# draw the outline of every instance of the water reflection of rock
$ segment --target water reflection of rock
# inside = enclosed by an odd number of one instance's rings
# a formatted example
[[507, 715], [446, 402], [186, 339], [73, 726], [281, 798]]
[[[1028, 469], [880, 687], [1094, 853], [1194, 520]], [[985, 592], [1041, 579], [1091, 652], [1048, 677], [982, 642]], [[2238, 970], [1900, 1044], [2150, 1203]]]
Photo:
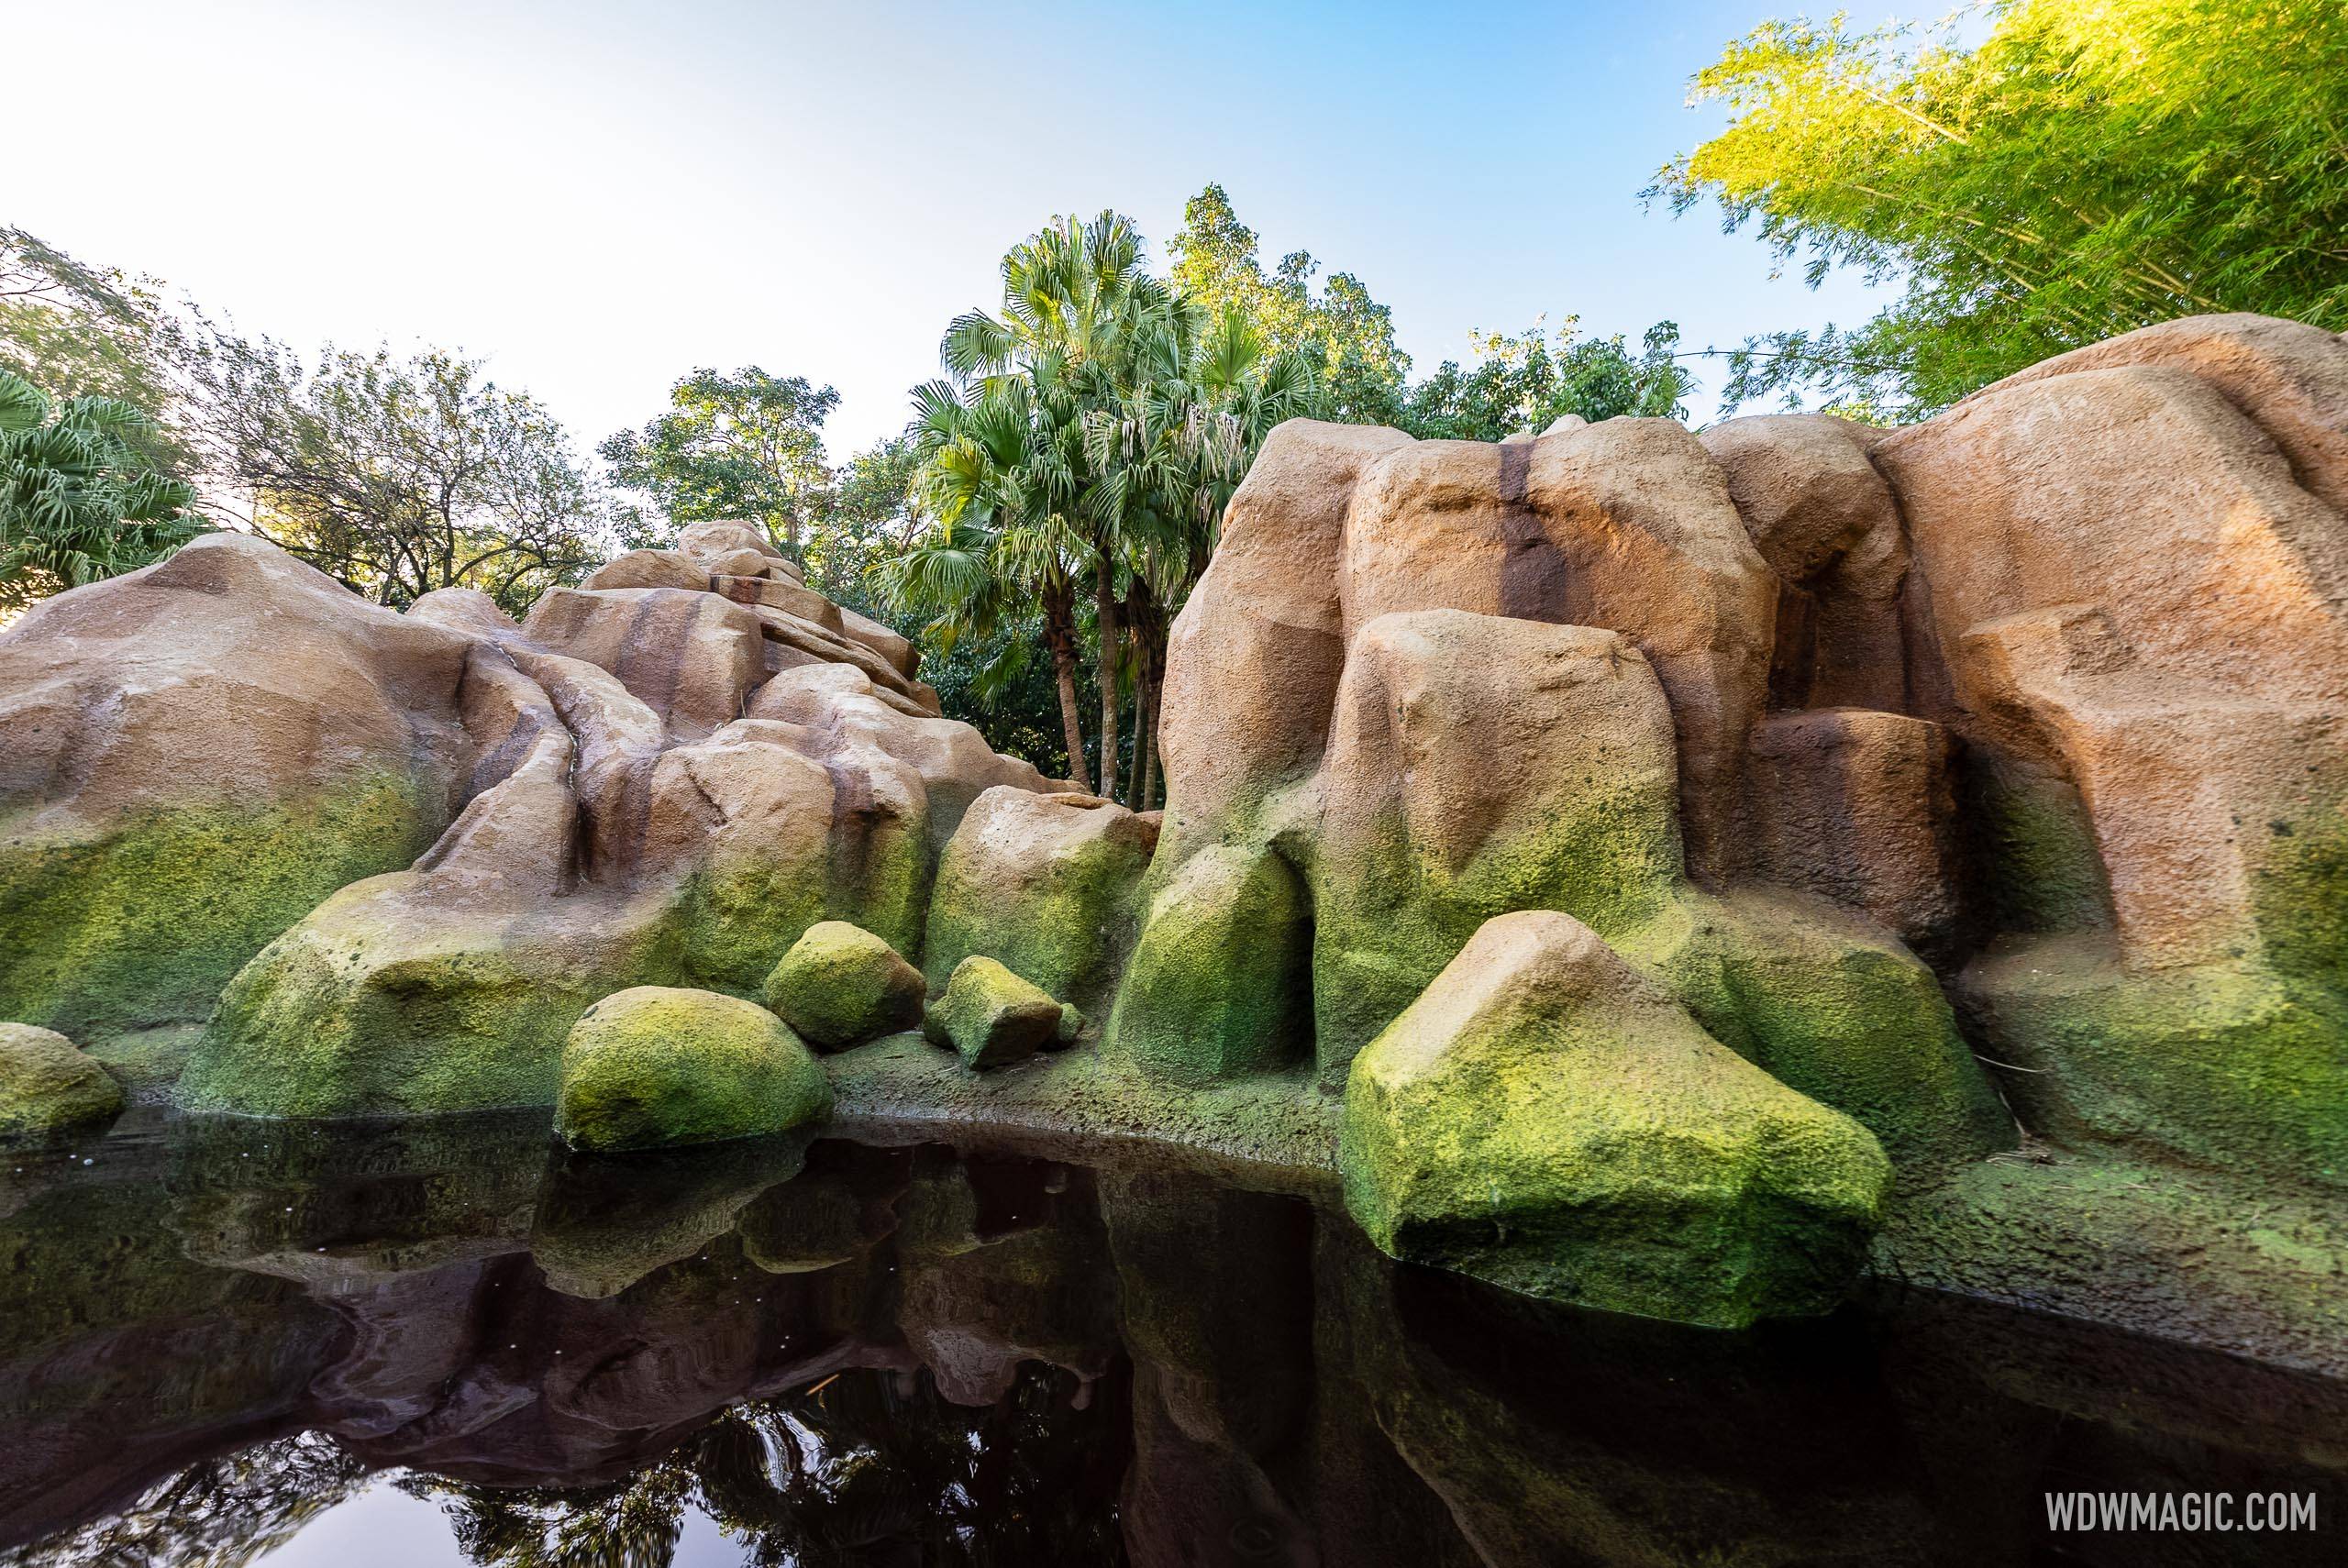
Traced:
[[[1326, 1202], [1102, 1155], [1091, 1166], [945, 1147], [744, 1143], [676, 1158], [585, 1161], [550, 1154], [538, 1121], [483, 1119], [319, 1139], [241, 1123], [134, 1124], [73, 1162], [51, 1154], [12, 1177], [0, 1235], [0, 1543], [29, 1543], [120, 1511], [162, 1537], [194, 1523], [139, 1514], [134, 1499], [210, 1456], [280, 1444], [205, 1485], [252, 1493], [208, 1513], [259, 1533], [347, 1492], [360, 1466], [405, 1466], [463, 1522], [478, 1554], [556, 1519], [658, 1558], [688, 1502], [806, 1563], [948, 1559], [1092, 1562], [1117, 1548], [1138, 1564], [2024, 1562], [2040, 1540], [2042, 1486], [2276, 1486], [2343, 1496], [2348, 1395], [2339, 1385], [1935, 1296], [1745, 1336], [1560, 1310], [1383, 1261]], [[2276, 1562], [2319, 1561], [2320, 1535], [2257, 1542]]]

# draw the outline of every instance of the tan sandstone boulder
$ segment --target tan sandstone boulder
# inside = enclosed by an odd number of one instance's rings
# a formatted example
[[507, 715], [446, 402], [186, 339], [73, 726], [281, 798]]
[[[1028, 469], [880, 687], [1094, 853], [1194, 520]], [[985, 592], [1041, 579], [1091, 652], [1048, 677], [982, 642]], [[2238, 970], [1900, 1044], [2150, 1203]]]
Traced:
[[1604, 630], [1440, 610], [1384, 615], [1355, 636], [1321, 779], [1322, 812], [1311, 871], [1315, 922], [1313, 976], [1319, 1061], [1324, 1083], [1340, 1083], [1354, 1053], [1414, 999], [1489, 918], [1526, 907], [1565, 910], [1603, 931], [1618, 930], [1652, 915], [1681, 884], [1671, 713], [1655, 670], [1628, 639]]
[[581, 587], [588, 591], [664, 588], [703, 591], [711, 587], [710, 574], [703, 566], [680, 551], [643, 549], [627, 552], [599, 568], [583, 580]]
[[967, 956], [983, 954], [1056, 997], [1093, 1008], [1109, 996], [1132, 943], [1140, 881], [1157, 845], [1157, 834], [1122, 805], [1089, 795], [1038, 793], [999, 786], [980, 795], [967, 812], [941, 857], [931, 896], [925, 955], [931, 984], [942, 987]]
[[227, 531], [201, 537], [164, 563], [50, 599], [0, 637], [0, 899], [10, 952], [0, 968], [0, 1015], [85, 1032], [202, 1018], [244, 961], [340, 885], [410, 862], [449, 822], [472, 764], [457, 710], [468, 638], [370, 604], [268, 543]]
[[1856, 707], [1897, 710], [1906, 701], [1905, 655], [1899, 599], [1909, 563], [1905, 534], [1892, 492], [1845, 422], [1820, 414], [1779, 414], [1732, 419], [1704, 430], [1698, 438], [1725, 471], [1732, 502], [1778, 585], [1770, 689], [1773, 706], [1794, 708]]
[[681, 736], [705, 735], [739, 716], [748, 695], [762, 678], [759, 624], [748, 612], [714, 594], [666, 589], [637, 589], [593, 591], [554, 588], [537, 602], [524, 624], [525, 635], [548, 649], [584, 660], [612, 673]]
[[[1966, 987], [1999, 1058], [2033, 1066], [2054, 1051], [2064, 1065], [2030, 1093], [2066, 1098], [2067, 1124], [2197, 1151], [2225, 1147], [2237, 1165], [2276, 1172], [2348, 1171], [2348, 1077], [2337, 977], [2348, 966], [2339, 856], [2348, 853], [2348, 520], [2302, 484], [2330, 471], [2318, 425], [2339, 348], [2284, 328], [2179, 326], [2174, 332], [1989, 388], [1933, 421], [1883, 438], [1873, 456], [1898, 490], [1929, 590], [1942, 718], [1977, 756], [1988, 796], [1974, 806], [2012, 854], [2041, 845], [2080, 874], [2008, 880], [1999, 922], [2019, 942], [2051, 933], [2043, 964], [2005, 944]], [[2211, 381], [2188, 367], [2213, 353], [2230, 369]], [[2286, 458], [2286, 435], [2307, 465]]]
[[1689, 862], [1701, 874], [1723, 874], [1733, 863], [1733, 825], [1738, 812], [1744, 737], [1765, 706], [1778, 586], [1734, 509], [1721, 469], [1686, 429], [1667, 419], [1618, 419], [1512, 447], [1457, 441], [1416, 442], [1388, 452], [1363, 474], [1349, 501], [1339, 586], [1347, 641], [1386, 613], [1441, 609], [1615, 630], [1643, 653], [1671, 702]]

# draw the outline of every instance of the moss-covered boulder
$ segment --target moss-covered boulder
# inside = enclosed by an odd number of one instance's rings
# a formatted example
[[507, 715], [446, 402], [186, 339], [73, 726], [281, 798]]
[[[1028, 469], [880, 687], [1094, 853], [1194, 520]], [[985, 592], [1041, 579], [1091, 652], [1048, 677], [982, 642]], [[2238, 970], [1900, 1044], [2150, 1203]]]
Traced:
[[1157, 1078], [1179, 1084], [1204, 1084], [1279, 1068], [1308, 1048], [1312, 1026], [1312, 916], [1301, 878], [1270, 846], [1213, 845], [1188, 858], [1150, 900], [1146, 922], [1108, 1026], [1109, 1049]]
[[522, 901], [468, 902], [450, 894], [448, 872], [382, 876], [344, 889], [255, 957], [233, 980], [183, 1071], [174, 1095], [183, 1110], [314, 1118], [438, 1112], [553, 1104], [565, 1038], [573, 1022], [598, 999], [626, 986], [677, 977], [680, 966], [668, 894], [658, 891], [627, 899], [598, 894]]
[[0, 1014], [89, 1038], [97, 1032], [202, 1020], [238, 966], [340, 886], [409, 864], [449, 822], [468, 756], [457, 703], [468, 640], [372, 604], [263, 540], [226, 531], [198, 539], [161, 564], [53, 596], [0, 635], [0, 729], [9, 739], [0, 793]]
[[1682, 885], [1679, 785], [1671, 707], [1649, 661], [1628, 639], [1594, 628], [1440, 610], [1379, 616], [1353, 637], [1319, 782], [1324, 806], [1312, 857], [1315, 1046], [1324, 1088], [1339, 1088], [1351, 1056], [1425, 988], [1486, 920], [1514, 910], [1563, 910], [1609, 936], [1660, 910]]
[[821, 1050], [836, 1050], [887, 1033], [921, 1025], [927, 987], [922, 972], [882, 939], [847, 922], [827, 921], [812, 925], [779, 961], [762, 988], [768, 1006], [810, 1044]]
[[780, 1132], [826, 1118], [832, 1106], [828, 1078], [803, 1043], [779, 1018], [754, 1003], [698, 989], [639, 986], [604, 998], [573, 1024], [563, 1048], [556, 1108], [556, 1131], [575, 1150], [605, 1152], [704, 1143]]
[[0, 1022], [0, 1137], [33, 1137], [107, 1119], [121, 1110], [125, 1099], [119, 1087], [99, 1064], [54, 1031], [20, 1023]]
[[702, 744], [670, 749], [651, 767], [641, 828], [641, 862], [648, 871], [683, 875], [675, 921], [691, 975], [702, 985], [754, 995], [798, 936], [825, 919], [851, 921], [904, 952], [919, 941], [931, 869], [925, 788], [916, 769], [872, 747], [814, 735], [807, 726], [759, 718], [733, 722]]
[[1577, 919], [1552, 911], [1524, 911], [1489, 921], [1430, 988], [1354, 1060], [1345, 1102], [1339, 1155], [1348, 1209], [1382, 1250], [1538, 1295], [1619, 1311], [1725, 1327], [1831, 1309], [1854, 1280], [1888, 1187], [1891, 1168], [1875, 1137], [1855, 1121], [1787, 1088], [1708, 1035], [1659, 986], [1633, 968]]
[[1033, 984], [1087, 1007], [1103, 1009], [1133, 940], [1139, 888], [1157, 842], [1156, 825], [1115, 803], [1090, 796], [1039, 793], [999, 785], [977, 797], [938, 861], [925, 943], [925, 966], [932, 985], [942, 985], [964, 958], [977, 953], [997, 959]]
[[2014, 1068], [2004, 1085], [2025, 1125], [2059, 1143], [2169, 1148], [2188, 1161], [2243, 1176], [2338, 1189], [2348, 1185], [2348, 996], [2312, 978], [2276, 974], [2254, 962], [2201, 965], [2146, 973], [2130, 967], [2111, 933], [2091, 932], [2043, 937], [2007, 937], [1989, 946], [1961, 976], [1957, 993], [1988, 1055]]
[[938, 1001], [929, 1008], [924, 1033], [935, 1043], [952, 1048], [973, 1069], [993, 1068], [1024, 1059], [1053, 1042], [1063, 1012], [1058, 1001], [994, 959], [973, 955], [956, 966]]
[[1793, 1088], [1853, 1117], [1877, 1135], [1906, 1183], [1925, 1184], [1954, 1166], [2016, 1143], [2013, 1121], [1959, 1032], [1955, 1017], [1933, 974], [1890, 933], [1812, 897], [1775, 889], [1740, 889], [1716, 898], [1689, 891], [1650, 922], [1614, 939], [1616, 950], [1656, 977], [1708, 1032]]

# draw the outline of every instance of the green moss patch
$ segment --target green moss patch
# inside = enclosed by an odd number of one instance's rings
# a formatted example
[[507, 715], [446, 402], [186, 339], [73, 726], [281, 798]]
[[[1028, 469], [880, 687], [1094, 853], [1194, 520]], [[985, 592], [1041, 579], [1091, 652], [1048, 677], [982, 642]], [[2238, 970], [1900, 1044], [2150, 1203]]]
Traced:
[[1052, 998], [997, 961], [983, 955], [971, 955], [957, 966], [937, 1002], [929, 1009], [924, 1031], [958, 1053], [966, 1066], [974, 1069], [998, 1067], [1025, 1059], [1054, 1042], [1062, 1010]]
[[290, 1117], [339, 1117], [480, 1110], [552, 1103], [563, 1042], [573, 1021], [598, 999], [630, 984], [676, 977], [679, 964], [663, 900], [574, 897], [526, 911], [480, 911], [436, 900], [426, 876], [379, 878], [347, 889], [259, 955], [234, 980], [183, 1073], [175, 1097], [183, 1110]]
[[1303, 886], [1295, 872], [1271, 849], [1215, 845], [1191, 857], [1150, 901], [1146, 920], [1109, 1022], [1108, 1048], [1148, 1075], [1174, 1083], [1199, 1084], [1281, 1069], [1296, 1061], [1311, 1036], [1311, 925]]
[[1487, 920], [1510, 911], [1542, 908], [1568, 913], [1604, 934], [1627, 929], [1660, 911], [1681, 887], [1681, 846], [1671, 801], [1646, 788], [1611, 789], [1593, 773], [1580, 793], [1567, 796], [1538, 816], [1511, 822], [1484, 841], [1464, 865], [1454, 867], [1412, 843], [1401, 812], [1384, 812], [1359, 842], [1324, 844], [1314, 860], [1314, 1009], [1317, 1055], [1325, 1084], [1340, 1084], [1354, 1053], [1412, 1000]]
[[2089, 934], [2008, 943], [1976, 962], [1960, 980], [1960, 992], [1990, 1055], [2015, 1067], [2004, 1086], [2027, 1127], [2057, 1142], [2157, 1145], [2187, 1161], [2253, 1179], [2333, 1187], [2348, 1186], [2348, 1001], [2328, 987], [2242, 964], [2138, 973], [2123, 968], [2109, 938]]
[[1875, 1138], [1855, 1121], [1787, 1088], [1723, 1046], [1575, 921], [1534, 911], [1491, 922], [1421, 998], [1355, 1059], [1346, 1089], [1339, 1155], [1348, 1209], [1384, 1252], [1480, 1276], [1512, 1289], [1615, 1310], [1721, 1327], [1826, 1309], [1848, 1292], [1889, 1186], [1890, 1167]]
[[247, 806], [216, 805], [147, 812], [96, 838], [0, 837], [0, 939], [9, 956], [0, 966], [0, 1014], [81, 1035], [205, 1019], [228, 981], [248, 960], [340, 887], [412, 863], [443, 827], [442, 808], [415, 779], [382, 774], [326, 795]]
[[26, 1024], [0, 1022], [0, 1138], [38, 1137], [105, 1120], [118, 1113], [125, 1104], [122, 1089], [100, 1065], [59, 1033]]
[[603, 999], [572, 1025], [561, 1052], [555, 1131], [575, 1150], [604, 1152], [699, 1143], [782, 1132], [828, 1117], [832, 1102], [828, 1079], [803, 1042], [780, 1019], [752, 1002], [703, 990], [638, 986]]
[[877, 1036], [920, 1025], [927, 988], [922, 973], [880, 937], [845, 922], [822, 922], [812, 926], [791, 946], [768, 977], [763, 990], [768, 1007], [813, 1046], [825, 1050], [840, 1049]]
[[1793, 1088], [1851, 1116], [1876, 1133], [1908, 1183], [1928, 1180], [1950, 1166], [2014, 1144], [2016, 1129], [1958, 1030], [1956, 1020], [1933, 973], [1892, 935], [1814, 899], [1771, 890], [1741, 889], [1717, 899], [1690, 891], [1645, 924], [1615, 939], [1618, 950], [1658, 977], [1711, 1034]]

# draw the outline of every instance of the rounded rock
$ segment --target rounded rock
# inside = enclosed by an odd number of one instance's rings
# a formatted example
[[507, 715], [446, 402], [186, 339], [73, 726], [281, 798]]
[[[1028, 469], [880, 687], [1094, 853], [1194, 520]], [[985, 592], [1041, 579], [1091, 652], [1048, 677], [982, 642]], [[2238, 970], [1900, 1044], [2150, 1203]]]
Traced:
[[779, 961], [763, 987], [768, 1006], [810, 1044], [822, 1051], [841, 1049], [883, 1034], [921, 1026], [926, 987], [922, 972], [881, 938], [850, 922], [826, 920], [811, 926]]
[[828, 1116], [832, 1103], [828, 1079], [803, 1042], [773, 1013], [741, 999], [690, 988], [637, 987], [605, 997], [574, 1024], [563, 1049], [556, 1113], [556, 1132], [574, 1149], [602, 1152], [696, 1143], [780, 1132]]
[[125, 1103], [121, 1088], [96, 1061], [55, 1031], [21, 1023], [0, 1022], [0, 1136], [33, 1136], [105, 1120], [119, 1112]]

